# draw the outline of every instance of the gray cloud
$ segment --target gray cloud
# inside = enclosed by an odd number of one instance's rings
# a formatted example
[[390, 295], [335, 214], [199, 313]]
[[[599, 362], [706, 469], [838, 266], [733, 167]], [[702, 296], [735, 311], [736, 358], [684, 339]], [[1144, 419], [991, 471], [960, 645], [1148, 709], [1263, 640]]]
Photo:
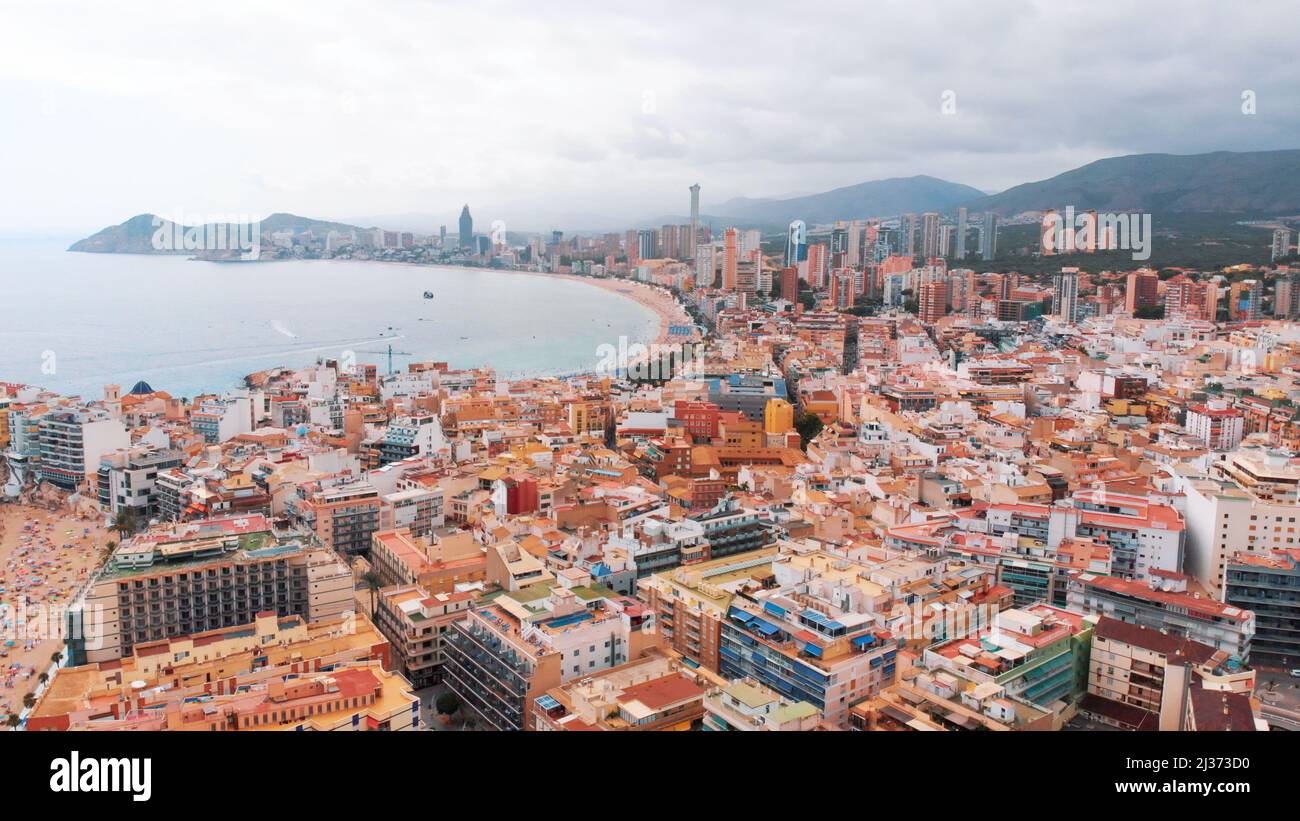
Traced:
[[[386, 3], [372, 8], [332, 2], [176, 4], [133, 12], [88, 1], [11, 5], [0, 33], [0, 176], [8, 182], [0, 206], [0, 231], [88, 231], [141, 211], [260, 212], [287, 210], [327, 217], [371, 213], [448, 212], [468, 200], [519, 224], [510, 204], [545, 203], [556, 215], [604, 215], [613, 222], [685, 208], [685, 186], [700, 181], [706, 202], [816, 191], [876, 178], [926, 173], [993, 191], [1117, 153], [1298, 148], [1297, 65], [1289, 2], [1262, 2], [1237, 15], [1214, 3], [1128, 2], [834, 3], [744, 3], [725, 8], [696, 2]], [[1248, 88], [1257, 94], [1258, 114], [1242, 116], [1240, 94]], [[942, 114], [941, 94], [955, 93], [956, 114]], [[529, 208], [528, 220], [546, 219], [540, 208]]]

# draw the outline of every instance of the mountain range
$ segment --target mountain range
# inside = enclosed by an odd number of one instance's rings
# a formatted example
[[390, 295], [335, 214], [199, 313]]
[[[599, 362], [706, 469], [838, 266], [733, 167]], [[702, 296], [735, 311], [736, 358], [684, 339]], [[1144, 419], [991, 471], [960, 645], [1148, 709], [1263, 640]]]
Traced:
[[1300, 210], [1300, 149], [1252, 152], [1216, 152], [1196, 155], [1138, 154], [1099, 160], [1042, 181], [1021, 184], [1000, 193], [964, 203], [974, 211], [993, 211], [1005, 216], [1028, 211], [1074, 206], [1076, 210], [1223, 213], [1294, 213]]
[[[176, 253], [193, 255], [194, 251], [178, 250], [159, 250], [154, 247], [153, 238], [159, 230], [172, 235], [177, 225], [172, 221], [147, 213], [135, 216], [118, 225], [108, 227], [71, 245], [67, 250], [72, 251], [103, 253], [122, 253], [161, 254]], [[313, 219], [285, 213], [275, 213], [261, 220], [261, 231], [310, 230], [318, 233], [333, 230], [347, 231], [359, 228], [342, 223]]]
[[[1006, 216], [1051, 208], [1062, 209], [1164, 213], [1283, 215], [1300, 213], [1300, 149], [1251, 152], [1215, 152], [1195, 155], [1137, 154], [1099, 160], [1044, 180], [1021, 184], [991, 196], [969, 186], [923, 175], [865, 182], [814, 194], [778, 199], [733, 198], [714, 207], [700, 218], [715, 227], [727, 226], [781, 229], [793, 219], [802, 219], [811, 226], [836, 221], [931, 211], [950, 214], [963, 205], [974, 213], [991, 211]], [[142, 214], [73, 244], [69, 250], [95, 252], [156, 253], [151, 244], [154, 215]], [[354, 225], [278, 213], [262, 220], [262, 230], [309, 229], [317, 232], [355, 229]], [[688, 221], [688, 216], [673, 214], [628, 222], [645, 228]], [[402, 215], [401, 223], [420, 224], [417, 215]], [[571, 234], [577, 225], [564, 224]]]
[[973, 187], [928, 176], [920, 175], [904, 178], [895, 178], [865, 182], [820, 193], [779, 200], [732, 199], [718, 206], [717, 211], [741, 220], [764, 223], [786, 223], [800, 218], [810, 225], [851, 218], [891, 216], [901, 213], [932, 211], [947, 212], [968, 201], [984, 196], [983, 192]]

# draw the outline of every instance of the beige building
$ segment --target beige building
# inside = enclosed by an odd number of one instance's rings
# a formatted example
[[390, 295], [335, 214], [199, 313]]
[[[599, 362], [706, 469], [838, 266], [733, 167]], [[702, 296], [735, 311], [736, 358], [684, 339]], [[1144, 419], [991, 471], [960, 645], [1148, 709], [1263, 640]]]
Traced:
[[1097, 720], [1129, 729], [1156, 730], [1184, 730], [1192, 690], [1200, 688], [1247, 695], [1254, 691], [1255, 672], [1227, 667], [1228, 653], [1176, 634], [1126, 623], [1102, 615], [1094, 629], [1088, 675], [1088, 693], [1081, 705], [1082, 712]]
[[263, 516], [233, 517], [156, 527], [117, 547], [69, 612], [68, 659], [73, 664], [104, 662], [131, 655], [136, 645], [253, 622], [258, 613], [270, 611], [284, 617], [299, 615], [313, 622], [353, 611], [353, 577], [347, 565], [333, 551], [274, 534]]
[[376, 619], [380, 629], [391, 644], [394, 667], [406, 677], [417, 690], [442, 681], [443, 641], [453, 623], [462, 618], [482, 591], [479, 583], [473, 591], [428, 594], [423, 588], [414, 585], [398, 586], [386, 589], [379, 596]]
[[300, 617], [260, 613], [253, 623], [140, 645], [127, 658], [59, 669], [29, 718], [28, 730], [377, 730], [410, 730], [419, 723], [418, 703], [405, 679], [389, 670], [389, 644], [364, 615], [349, 614], [311, 623]]
[[372, 540], [370, 563], [385, 585], [419, 586], [429, 593], [454, 592], [458, 586], [485, 580], [487, 566], [484, 550], [469, 532], [459, 531], [441, 535], [435, 533], [421, 537], [406, 528], [376, 532]]

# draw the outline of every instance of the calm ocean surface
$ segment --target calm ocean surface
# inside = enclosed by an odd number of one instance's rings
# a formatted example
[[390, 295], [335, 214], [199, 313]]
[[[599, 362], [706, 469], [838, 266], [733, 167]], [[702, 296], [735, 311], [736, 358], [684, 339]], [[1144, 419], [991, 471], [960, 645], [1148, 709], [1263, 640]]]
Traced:
[[354, 261], [294, 261], [247, 263], [202, 263], [184, 257], [73, 253], [64, 250], [71, 241], [0, 240], [0, 380], [32, 384], [90, 399], [101, 399], [103, 383], [119, 383], [125, 392], [139, 380], [176, 395], [191, 396], [241, 386], [244, 374], [280, 365], [295, 367], [354, 351], [357, 361], [387, 366], [386, 339], [394, 336], [393, 348], [415, 356], [393, 356], [395, 370], [413, 359], [446, 361], [458, 369], [491, 364], [503, 376], [571, 373], [595, 368], [600, 344], [653, 340], [660, 329], [657, 314], [628, 298], [579, 282], [486, 270]]

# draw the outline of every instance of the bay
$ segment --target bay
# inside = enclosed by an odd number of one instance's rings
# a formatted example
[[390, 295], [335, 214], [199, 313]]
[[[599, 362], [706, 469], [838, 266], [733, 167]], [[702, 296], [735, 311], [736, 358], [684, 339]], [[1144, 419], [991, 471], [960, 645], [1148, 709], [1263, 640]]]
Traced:
[[99, 399], [104, 383], [120, 384], [125, 392], [140, 379], [173, 395], [189, 396], [239, 387], [245, 374], [277, 366], [298, 367], [353, 352], [356, 361], [388, 368], [387, 347], [412, 355], [393, 355], [393, 367], [401, 371], [409, 361], [446, 361], [454, 368], [493, 366], [501, 377], [574, 373], [595, 369], [599, 345], [653, 341], [661, 327], [657, 313], [629, 298], [578, 281], [494, 270], [342, 260], [305, 260], [241, 263], [203, 262], [180, 256], [72, 253], [65, 250], [70, 241], [0, 240], [0, 380], [36, 385], [87, 399]]

